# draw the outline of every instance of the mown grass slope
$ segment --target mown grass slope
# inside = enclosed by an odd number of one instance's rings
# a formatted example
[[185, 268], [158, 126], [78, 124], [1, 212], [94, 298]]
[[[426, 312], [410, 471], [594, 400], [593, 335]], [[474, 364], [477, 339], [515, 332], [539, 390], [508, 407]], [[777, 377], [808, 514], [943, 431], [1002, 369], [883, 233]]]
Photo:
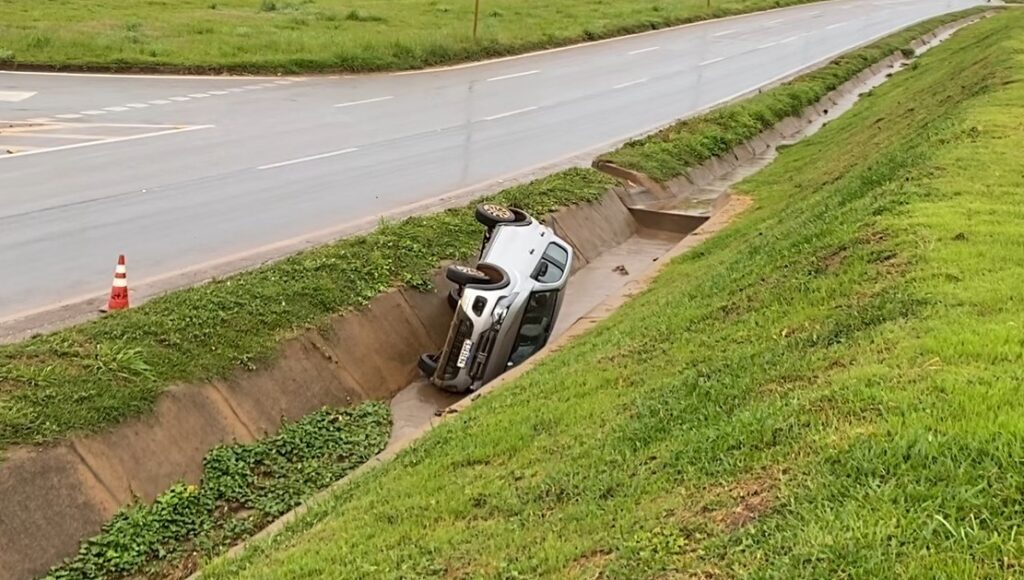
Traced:
[[694, 21], [800, 3], [808, 0], [692, 0], [653, 2], [645, 0], [483, 0], [478, 40], [472, 37], [474, 3], [470, 1], [426, 0], [136, 0], [119, 3], [111, 0], [4, 0], [0, 22], [0, 63], [65, 68], [130, 69], [134, 68], [232, 72], [365, 71], [414, 68], [491, 57], [615, 36]]
[[739, 188], [756, 199], [754, 207], [729, 229], [672, 263], [650, 289], [578, 341], [434, 432], [391, 464], [356, 481], [271, 544], [259, 544], [239, 560], [221, 561], [206, 572], [209, 578], [404, 577], [673, 577], [682, 575], [780, 577], [1001, 577], [1020, 573], [1024, 446], [1024, 298], [1024, 155], [1024, 13], [1010, 11], [963, 30], [813, 137], [785, 151], [775, 163]]

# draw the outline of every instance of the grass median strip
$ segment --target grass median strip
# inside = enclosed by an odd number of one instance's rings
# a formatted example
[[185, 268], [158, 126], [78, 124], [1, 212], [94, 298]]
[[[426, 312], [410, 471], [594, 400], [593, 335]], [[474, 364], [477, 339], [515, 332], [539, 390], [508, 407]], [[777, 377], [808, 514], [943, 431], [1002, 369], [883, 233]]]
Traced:
[[[305, 328], [324, 322], [329, 316], [365, 305], [374, 297], [397, 285], [424, 287], [441, 260], [468, 258], [478, 249], [480, 233], [470, 206], [381, 225], [375, 232], [320, 247], [252, 271], [157, 298], [140, 307], [17, 344], [0, 346], [0, 447], [20, 443], [38, 443], [62, 437], [74, 432], [96, 430], [150, 410], [158, 394], [170, 385], [224, 376], [240, 367], [255, 368], [271, 357], [281, 340]], [[573, 169], [503, 191], [492, 198], [501, 203], [519, 206], [539, 217], [561, 207], [600, 199], [613, 181], [591, 169]]]
[[6, 0], [0, 27], [0, 64], [54, 68], [137, 69], [200, 72], [258, 72], [369, 71], [410, 69], [488, 58], [628, 34], [712, 18], [802, 3], [807, 0], [686, 0], [669, 3], [629, 0], [594, 2], [583, 0], [487, 0], [482, 7], [478, 39], [473, 39], [473, 2], [436, 0], [202, 0], [180, 0], [170, 4], [146, 2]]
[[359, 478], [280, 535], [205, 571], [208, 578], [407, 577], [843, 577], [1000, 577], [1016, 574], [1024, 551], [1018, 537], [1024, 407], [1019, 394], [1024, 358], [1024, 304], [1017, 294], [1024, 281], [1024, 158], [1024, 38], [1024, 13], [1009, 11], [959, 32], [812, 137], [783, 151], [777, 161], [738, 188], [756, 203], [740, 221], [669, 265], [653, 286], [593, 330], [502, 390], [482, 399], [386, 466]]
[[139, 504], [122, 509], [104, 528], [100, 534], [84, 543], [78, 555], [52, 570], [48, 576], [54, 580], [78, 580], [132, 577], [180, 577], [191, 572], [201, 559], [218, 553], [239, 540], [251, 535], [304, 499], [359, 467], [385, 447], [391, 428], [391, 417], [387, 404], [372, 402], [348, 409], [324, 409], [283, 427], [278, 434], [253, 444], [224, 446], [213, 450], [205, 457], [203, 479], [199, 486], [182, 484], [175, 485], [150, 504]]

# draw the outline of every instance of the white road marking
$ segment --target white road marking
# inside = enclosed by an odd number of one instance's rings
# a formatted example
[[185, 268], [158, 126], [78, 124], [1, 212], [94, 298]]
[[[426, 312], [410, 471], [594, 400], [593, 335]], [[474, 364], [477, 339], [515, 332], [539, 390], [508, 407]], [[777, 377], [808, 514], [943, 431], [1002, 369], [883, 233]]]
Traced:
[[157, 105], [161, 105], [170, 104], [171, 102], [172, 101], [168, 100], [159, 99], [157, 100], [148, 101], [149, 104]]
[[82, 111], [80, 112], [84, 115], [101, 115], [106, 114], [106, 111], [100, 110], [85, 110], [87, 111]]
[[243, 87], [242, 88], [250, 90], [254, 90], [262, 88], [262, 86], [260, 85], [247, 85]]
[[288, 85], [292, 83], [292, 81], [285, 80], [281, 80], [279, 81], [275, 81], [274, 84], [281, 85]]
[[725, 60], [726, 57], [718, 57], [720, 58], [716, 58], [704, 61], [697, 65], [701, 67], [716, 63]]
[[724, 31], [718, 32], [711, 35], [713, 37], [718, 37], [734, 33], [737, 30], [733, 29], [729, 29]]
[[769, 48], [779, 43], [776, 42], [769, 42], [771, 43], [764, 44], [756, 48], [759, 49], [764, 49]]
[[503, 80], [520, 77], [536, 74], [540, 72], [540, 70], [533, 70], [529, 71], [516, 73], [494, 77], [486, 79], [489, 82]]
[[776, 19], [768, 22], [765, 24], [770, 25], [777, 24], [785, 21], [785, 19], [783, 18], [781, 19]]
[[539, 107], [533, 106], [503, 113], [482, 118], [485, 121], [490, 121], [511, 116], [527, 112], [532, 111]]
[[64, 119], [73, 119], [80, 118], [84, 115], [78, 114], [59, 114], [61, 115], [56, 115], [57, 118]]
[[181, 127], [177, 127], [162, 131], [124, 137], [112, 138], [89, 142], [71, 144], [57, 147], [37, 149], [13, 154], [5, 156], [0, 156], [0, 160], [59, 151], [74, 149], [91, 146], [115, 143], [171, 134], [211, 128], [214, 125], [199, 125], [201, 126]]
[[224, 95], [228, 94], [228, 91], [216, 90], [218, 91], [209, 91], [209, 94], [214, 95]]
[[847, 22], [840, 22], [842, 23], [838, 23], [826, 26], [826, 29], [832, 29], [844, 26], [848, 24]]
[[793, 36], [780, 41], [779, 40], [779, 44], [785, 44], [796, 40], [801, 36], [799, 35], [795, 36]]
[[54, 121], [52, 118], [47, 118], [43, 117], [45, 118], [35, 118], [27, 119], [28, 122], [33, 123], [50, 123]]
[[628, 52], [629, 55], [634, 55], [648, 52], [658, 50], [661, 48], [658, 46], [653, 46], [655, 47], [650, 47], [642, 49], [639, 49]]
[[137, 109], [146, 108], [150, 105], [147, 104], [139, 103], [131, 103], [124, 105], [127, 107], [133, 108]]
[[51, 133], [47, 132], [43, 133], [21, 132], [15, 136], [26, 138], [51, 138], [60, 139], [83, 140], [94, 140], [108, 138], [101, 135], [87, 135], [79, 134], [57, 133]]
[[120, 106], [114, 106], [112, 107], [108, 107], [104, 108], [104, 110], [114, 112], [120, 112], [130, 110], [126, 107]]
[[178, 96], [180, 97], [170, 97], [169, 99], [172, 101], [180, 102], [192, 100], [188, 97]]
[[230, 92], [235, 93], [245, 91], [245, 87], [235, 87], [227, 89]]
[[35, 92], [15, 91], [0, 91], [0, 101], [7, 102], [19, 102], [30, 98], [39, 93]]
[[260, 85], [259, 86], [267, 88], [272, 88], [276, 85], [273, 83], [263, 83]]
[[273, 164], [266, 165], [258, 167], [259, 170], [265, 170], [311, 161], [322, 159], [358, 151], [358, 148], [348, 148], [341, 150], [322, 154]]
[[819, 10], [820, 11], [814, 11], [807, 14], [810, 16], [818, 15], [822, 13], [823, 12]]
[[[70, 77], [101, 78], [120, 78], [136, 80], [140, 78], [140, 74], [109, 74], [56, 72], [0, 70], [0, 73], [8, 75], [51, 76]], [[261, 76], [235, 76], [213, 75], [209, 76], [187, 75], [145, 75], [146, 79], [198, 80], [222, 81], [229, 80], [254, 80], [271, 79], [277, 77]], [[297, 82], [308, 79], [292, 79]]]
[[645, 79], [640, 79], [620, 84], [613, 87], [613, 89], [619, 89], [647, 82], [650, 79], [644, 78]]
[[340, 108], [357, 105], [384, 101], [389, 100], [394, 98], [394, 96], [385, 96], [381, 97], [366, 99], [358, 101], [342, 103], [333, 106], [337, 108]]
[[206, 98], [212, 96], [206, 93], [196, 93], [194, 94], [189, 94], [188, 96], [192, 98]]

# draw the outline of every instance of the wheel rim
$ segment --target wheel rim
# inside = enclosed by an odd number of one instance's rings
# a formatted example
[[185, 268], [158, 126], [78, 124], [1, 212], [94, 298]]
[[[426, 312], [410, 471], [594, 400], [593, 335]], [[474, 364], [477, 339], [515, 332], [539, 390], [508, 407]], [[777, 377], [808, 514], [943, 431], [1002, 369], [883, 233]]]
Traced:
[[477, 269], [466, 266], [460, 265], [454, 265], [454, 269], [469, 275], [486, 278], [486, 274], [481, 271]]
[[494, 204], [486, 204], [482, 207], [487, 213], [500, 220], [513, 220], [515, 217], [512, 211], [506, 207]]

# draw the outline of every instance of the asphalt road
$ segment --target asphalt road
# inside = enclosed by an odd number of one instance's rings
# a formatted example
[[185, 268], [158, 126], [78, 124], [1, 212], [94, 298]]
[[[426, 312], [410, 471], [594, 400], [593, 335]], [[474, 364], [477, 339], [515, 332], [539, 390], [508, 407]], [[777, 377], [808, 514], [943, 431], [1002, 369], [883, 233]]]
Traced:
[[547, 167], [590, 161], [588, 156], [633, 136], [728, 99], [919, 20], [980, 3], [973, 0], [840, 0], [721, 20], [532, 55], [436, 71], [351, 77], [225, 78], [141, 77], [0, 72], [0, 121], [28, 122], [0, 131], [0, 326], [33, 311], [107, 292], [117, 254], [127, 254], [131, 285], [152, 290], [186, 284], [203, 275], [228, 270], [369, 224], [384, 213], [419, 203], [429, 207], [440, 196], [481, 192]]

